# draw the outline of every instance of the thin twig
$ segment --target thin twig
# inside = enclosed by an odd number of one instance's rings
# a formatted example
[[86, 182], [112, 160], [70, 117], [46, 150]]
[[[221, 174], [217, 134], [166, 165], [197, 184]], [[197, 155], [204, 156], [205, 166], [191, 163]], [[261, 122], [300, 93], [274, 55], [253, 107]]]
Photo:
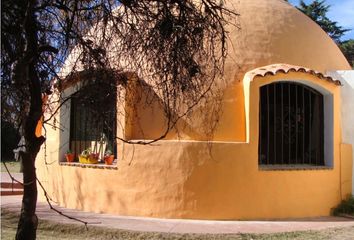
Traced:
[[52, 200], [50, 198], [47, 192], [42, 184], [38, 178], [36, 178], [37, 181], [42, 189], [44, 193], [44, 195], [48, 204], [50, 208], [50, 209], [54, 211], [60, 215], [65, 217], [71, 220], [73, 220], [84, 224], [87, 231], [88, 229], [88, 224], [101, 224], [101, 222], [90, 222], [84, 221], [78, 218], [73, 217], [66, 214], [61, 211], [60, 211], [54, 207], [53, 206], [51, 203]]
[[7, 164], [6, 166], [5, 162], [3, 162], [4, 165], [6, 170], [10, 177], [12, 181], [12, 185], [14, 181], [15, 182], [16, 182], [22, 185], [22, 186], [31, 184], [33, 182], [27, 183], [25, 184], [13, 177], [9, 170], [8, 169]]

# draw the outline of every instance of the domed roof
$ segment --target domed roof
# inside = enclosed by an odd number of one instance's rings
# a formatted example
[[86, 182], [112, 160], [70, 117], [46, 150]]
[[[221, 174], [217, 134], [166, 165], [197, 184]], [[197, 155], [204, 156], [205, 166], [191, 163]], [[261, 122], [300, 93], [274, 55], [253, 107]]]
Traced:
[[345, 58], [333, 40], [313, 21], [290, 4], [283, 0], [235, 0], [227, 2], [227, 7], [232, 9], [239, 14], [236, 21], [236, 26], [229, 27], [229, 33], [228, 56], [225, 67], [225, 78], [227, 81], [242, 80], [243, 75], [248, 71], [259, 67], [277, 63], [285, 63], [310, 68], [324, 73], [330, 70], [344, 70], [351, 69]]

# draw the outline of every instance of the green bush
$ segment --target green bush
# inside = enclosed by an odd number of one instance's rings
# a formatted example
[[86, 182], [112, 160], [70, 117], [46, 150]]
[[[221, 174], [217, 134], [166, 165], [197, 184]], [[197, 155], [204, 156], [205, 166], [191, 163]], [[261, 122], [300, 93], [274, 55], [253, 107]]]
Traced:
[[13, 124], [2, 120], [1, 123], [1, 160], [4, 161], [8, 160], [12, 161], [14, 158], [13, 149], [17, 148], [18, 143], [20, 140], [20, 136], [17, 129], [15, 128]]
[[347, 199], [342, 201], [333, 211], [333, 215], [337, 216], [343, 214], [348, 214], [354, 216], [354, 198], [353, 196], [349, 196]]

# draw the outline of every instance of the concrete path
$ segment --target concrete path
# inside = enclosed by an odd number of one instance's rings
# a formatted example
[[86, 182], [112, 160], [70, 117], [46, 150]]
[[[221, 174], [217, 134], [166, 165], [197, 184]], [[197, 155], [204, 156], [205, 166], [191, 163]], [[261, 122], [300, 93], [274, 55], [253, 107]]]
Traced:
[[[354, 219], [335, 217], [329, 217], [311, 218], [281, 221], [215, 221], [193, 220], [167, 219], [162, 219], [138, 217], [120, 216], [108, 214], [102, 214], [86, 212], [54, 206], [60, 211], [70, 216], [89, 222], [89, 225], [120, 229], [137, 231], [156, 232], [191, 233], [255, 233], [270, 233], [295, 231], [318, 230], [330, 228], [338, 228], [354, 226]], [[39, 218], [62, 223], [72, 223], [81, 224], [77, 222], [64, 217], [58, 214], [49, 208], [48, 204], [40, 202], [37, 207], [37, 213]], [[1, 196], [1, 208], [16, 212], [20, 211], [22, 196], [19, 195], [15, 196]]]

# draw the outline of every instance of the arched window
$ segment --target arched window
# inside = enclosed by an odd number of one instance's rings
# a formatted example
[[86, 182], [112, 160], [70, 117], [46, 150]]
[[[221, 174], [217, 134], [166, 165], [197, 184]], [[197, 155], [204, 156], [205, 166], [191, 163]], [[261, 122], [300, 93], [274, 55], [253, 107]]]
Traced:
[[324, 118], [323, 95], [319, 92], [305, 85], [292, 82], [277, 82], [260, 87], [259, 136], [259, 165], [266, 165], [303, 164], [321, 166], [325, 165], [324, 156]]

